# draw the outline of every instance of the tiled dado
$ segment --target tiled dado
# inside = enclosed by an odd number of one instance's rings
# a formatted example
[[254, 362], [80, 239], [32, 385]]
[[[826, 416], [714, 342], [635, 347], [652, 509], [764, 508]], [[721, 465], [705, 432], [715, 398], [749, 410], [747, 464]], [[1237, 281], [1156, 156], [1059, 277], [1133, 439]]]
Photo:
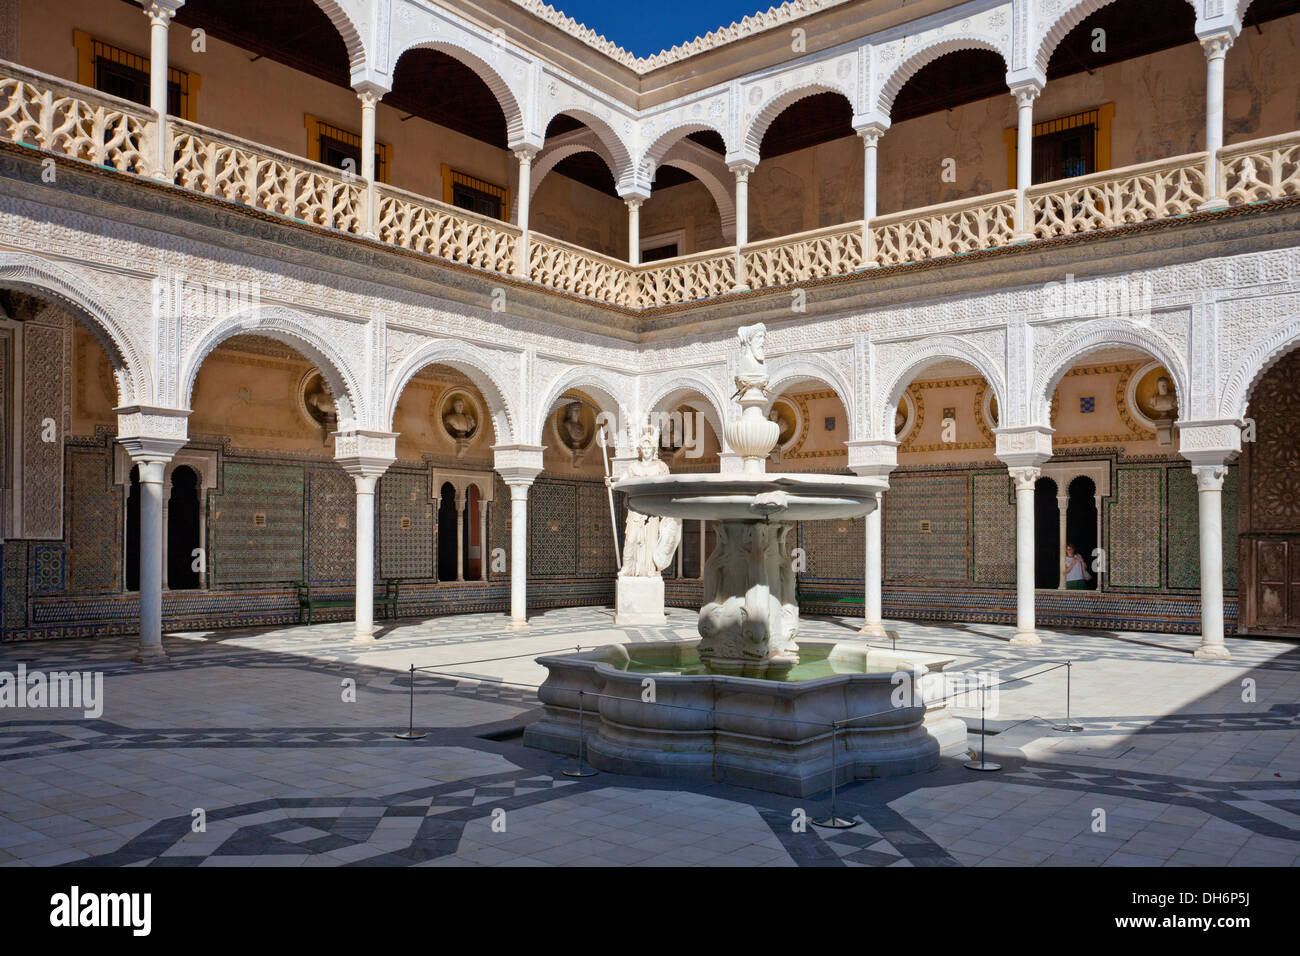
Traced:
[[[164, 630], [175, 631], [278, 625], [297, 622], [299, 616], [296, 593], [291, 587], [248, 590], [165, 592], [163, 598]], [[31, 600], [28, 623], [3, 629], [3, 642], [137, 634], [139, 609], [137, 594], [90, 595], [74, 595]], [[398, 617], [430, 617], [453, 614], [508, 612], [509, 606], [509, 582], [445, 584], [433, 583], [402, 585]], [[561, 607], [613, 604], [614, 580], [560, 581], [541, 579], [529, 580], [528, 605], [530, 612]], [[314, 612], [319, 621], [351, 620], [351, 608], [335, 608]], [[351, 597], [352, 589], [340, 587], [316, 592]]]
[[[1035, 601], [1036, 621], [1041, 626], [1093, 628], [1199, 634], [1201, 606], [1198, 594], [1130, 594], [1111, 592], [1077, 594], [1066, 591], [1037, 590]], [[1016, 595], [1013, 589], [959, 589], [918, 587], [914, 588], [887, 585], [882, 589], [883, 617], [901, 620], [1014, 624], [1016, 619]], [[801, 602], [802, 614], [845, 615], [845, 606], [816, 601]], [[1238, 609], [1235, 593], [1225, 594], [1225, 627], [1230, 634], [1235, 631]], [[830, 585], [817, 588], [820, 593], [841, 593], [853, 597], [861, 596], [861, 586]], [[850, 613], [860, 615], [860, 604]]]

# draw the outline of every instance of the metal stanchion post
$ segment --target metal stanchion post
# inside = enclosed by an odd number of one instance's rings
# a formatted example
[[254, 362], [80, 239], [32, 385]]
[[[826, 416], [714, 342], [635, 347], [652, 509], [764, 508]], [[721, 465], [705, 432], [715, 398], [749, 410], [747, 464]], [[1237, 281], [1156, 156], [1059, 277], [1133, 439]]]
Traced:
[[831, 804], [829, 817], [811, 820], [814, 825], [822, 828], [841, 829], [853, 828], [857, 825], [857, 820], [846, 820], [837, 815], [837, 760], [836, 756], [838, 723], [832, 722], [831, 727], [830, 741], [831, 747]]
[[981, 701], [981, 755], [978, 761], [973, 760], [966, 763], [965, 767], [972, 770], [981, 771], [996, 771], [1001, 769], [1001, 764], [991, 763], [985, 760], [987, 735], [985, 725], [985, 685], [982, 680], [980, 685]]
[[1052, 729], [1059, 732], [1081, 732], [1084, 728], [1080, 725], [1071, 722], [1071, 678], [1072, 662], [1067, 660], [1066, 664], [1067, 672], [1067, 713], [1066, 720], [1064, 724], [1054, 726]]
[[577, 750], [578, 764], [576, 769], [562, 771], [563, 776], [574, 777], [588, 777], [596, 775], [598, 771], [586, 767], [583, 760], [584, 742], [584, 692], [580, 689], [578, 693], [579, 713]]
[[410, 688], [409, 697], [408, 722], [408, 728], [407, 732], [394, 734], [394, 738], [409, 740], [414, 740], [423, 738], [428, 735], [424, 732], [416, 733], [413, 728], [414, 675], [414, 665], [411, 663], [409, 671]]

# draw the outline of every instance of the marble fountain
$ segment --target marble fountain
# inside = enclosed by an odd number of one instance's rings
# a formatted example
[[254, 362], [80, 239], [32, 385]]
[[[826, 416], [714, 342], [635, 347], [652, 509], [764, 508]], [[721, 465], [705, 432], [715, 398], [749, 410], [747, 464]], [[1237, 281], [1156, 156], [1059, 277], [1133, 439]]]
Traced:
[[832, 785], [831, 725], [840, 721], [834, 765], [837, 785], [856, 779], [920, 772], [934, 767], [942, 754], [966, 752], [966, 724], [952, 716], [945, 702], [926, 703], [950, 657], [879, 649], [858, 641], [797, 640], [799, 617], [791, 549], [796, 522], [867, 515], [886, 486], [882, 478], [815, 474], [767, 474], [764, 462], [777, 441], [779, 426], [763, 415], [769, 400], [762, 325], [741, 327], [736, 399], [743, 412], [727, 426], [727, 444], [744, 460], [741, 472], [709, 474], [661, 474], [618, 481], [631, 509], [655, 517], [714, 521], [717, 543], [704, 568], [704, 603], [698, 615], [699, 640], [668, 643], [612, 644], [579, 653], [538, 658], [549, 674], [539, 691], [545, 715], [525, 730], [525, 744], [558, 753], [577, 754], [580, 722], [584, 756], [595, 768], [620, 773], [717, 781], [796, 796], [817, 794]]

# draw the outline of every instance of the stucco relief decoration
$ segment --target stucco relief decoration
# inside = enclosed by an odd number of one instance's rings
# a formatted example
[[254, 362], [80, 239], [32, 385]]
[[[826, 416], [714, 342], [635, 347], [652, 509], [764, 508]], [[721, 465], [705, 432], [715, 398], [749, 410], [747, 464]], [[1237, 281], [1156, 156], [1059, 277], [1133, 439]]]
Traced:
[[436, 417], [444, 432], [455, 443], [457, 459], [463, 457], [472, 442], [480, 431], [483, 413], [473, 395], [466, 389], [452, 389], [436, 400]]

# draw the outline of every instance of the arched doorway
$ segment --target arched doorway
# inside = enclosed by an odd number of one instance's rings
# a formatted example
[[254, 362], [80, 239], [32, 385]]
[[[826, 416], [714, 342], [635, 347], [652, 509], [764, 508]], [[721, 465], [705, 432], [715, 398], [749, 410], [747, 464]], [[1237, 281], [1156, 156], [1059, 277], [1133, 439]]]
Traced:
[[1094, 590], [1098, 587], [1098, 578], [1093, 570], [1094, 558], [1093, 553], [1099, 544], [1097, 539], [1098, 521], [1096, 486], [1091, 477], [1081, 476], [1071, 481], [1068, 490], [1069, 499], [1066, 516], [1066, 543], [1073, 546], [1075, 553], [1082, 557], [1092, 578], [1085, 577], [1085, 589]]
[[457, 541], [456, 524], [458, 510], [456, 504], [456, 490], [449, 481], [440, 486], [439, 495], [437, 537], [437, 580], [442, 581], [455, 581], [457, 577]]
[[167, 508], [167, 585], [171, 590], [198, 589], [201, 585], [201, 574], [195, 566], [197, 558], [202, 557], [200, 531], [200, 493], [198, 473], [188, 466], [178, 466], [172, 471], [170, 493]]
[[1059, 519], [1059, 505], [1057, 499], [1057, 482], [1051, 478], [1040, 478], [1035, 485], [1035, 587], [1041, 589], [1054, 589], [1058, 587], [1060, 575], [1060, 555], [1061, 551]]
[[140, 586], [140, 487], [138, 466], [132, 466], [130, 474], [126, 508], [125, 549], [126, 591], [138, 591]]

